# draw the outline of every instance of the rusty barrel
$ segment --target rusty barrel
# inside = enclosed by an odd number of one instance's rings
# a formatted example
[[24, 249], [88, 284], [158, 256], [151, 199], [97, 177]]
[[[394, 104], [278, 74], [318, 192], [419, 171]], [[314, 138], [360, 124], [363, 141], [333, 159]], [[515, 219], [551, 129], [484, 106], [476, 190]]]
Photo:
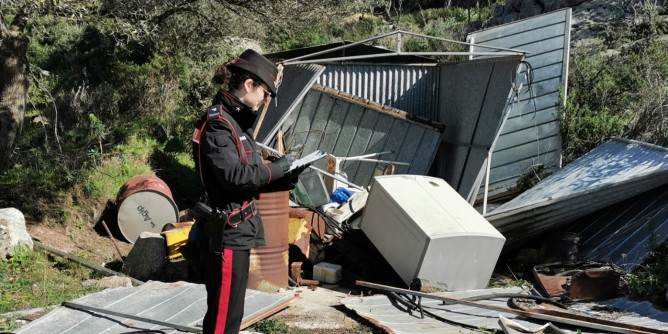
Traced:
[[256, 199], [256, 206], [261, 215], [264, 225], [266, 245], [262, 247], [255, 248], [251, 250], [250, 259], [250, 271], [248, 284], [248, 288], [261, 291], [270, 292], [274, 292], [281, 288], [288, 288], [288, 230], [289, 208], [289, 192], [285, 191], [283, 192], [263, 193], [258, 201]]
[[165, 224], [178, 222], [178, 208], [173, 200], [171, 192], [166, 183], [157, 177], [149, 175], [139, 175], [128, 179], [120, 189], [118, 193], [116, 202], [118, 210], [117, 213], [117, 221], [120, 232], [128, 242], [134, 243], [142, 232], [149, 232], [160, 233]]

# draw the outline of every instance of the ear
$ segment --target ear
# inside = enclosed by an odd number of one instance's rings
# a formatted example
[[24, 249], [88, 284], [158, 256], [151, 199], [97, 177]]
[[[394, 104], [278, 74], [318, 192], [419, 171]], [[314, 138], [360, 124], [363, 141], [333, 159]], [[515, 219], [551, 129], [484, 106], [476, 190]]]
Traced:
[[249, 78], [250, 79], [246, 79], [243, 84], [244, 89], [247, 93], [252, 91], [254, 87], [253, 82], [253, 80]]

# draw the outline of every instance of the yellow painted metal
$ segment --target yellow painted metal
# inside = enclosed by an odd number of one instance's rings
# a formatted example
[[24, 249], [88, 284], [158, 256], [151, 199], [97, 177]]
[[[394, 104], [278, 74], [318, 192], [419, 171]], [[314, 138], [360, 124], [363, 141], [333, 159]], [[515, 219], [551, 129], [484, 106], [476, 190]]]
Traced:
[[178, 259], [182, 257], [180, 250], [187, 242], [189, 233], [192, 227], [192, 223], [177, 223], [175, 228], [165, 231], [160, 234], [164, 236], [168, 251], [168, 257], [169, 261]]

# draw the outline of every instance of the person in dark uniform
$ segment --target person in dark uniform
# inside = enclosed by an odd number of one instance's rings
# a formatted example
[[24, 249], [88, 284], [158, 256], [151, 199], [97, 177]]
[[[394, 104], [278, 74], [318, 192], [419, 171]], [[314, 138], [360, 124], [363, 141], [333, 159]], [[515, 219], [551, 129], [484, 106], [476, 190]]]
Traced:
[[238, 333], [243, 315], [245, 291], [248, 283], [250, 249], [265, 245], [263, 223], [254, 201], [263, 192], [278, 191], [292, 189], [302, 168], [288, 172], [293, 159], [286, 155], [272, 162], [264, 161], [253, 137], [253, 127], [258, 111], [269, 98], [276, 96], [281, 74], [277, 65], [258, 53], [250, 49], [245, 51], [236, 59], [218, 67], [213, 78], [214, 83], [226, 86], [226, 90], [221, 89], [214, 98], [212, 105], [196, 123], [193, 138], [193, 154], [196, 168], [206, 192], [206, 204], [218, 213], [219, 219], [197, 221], [193, 229], [199, 254], [199, 269], [207, 291], [207, 310], [203, 323], [203, 333]]

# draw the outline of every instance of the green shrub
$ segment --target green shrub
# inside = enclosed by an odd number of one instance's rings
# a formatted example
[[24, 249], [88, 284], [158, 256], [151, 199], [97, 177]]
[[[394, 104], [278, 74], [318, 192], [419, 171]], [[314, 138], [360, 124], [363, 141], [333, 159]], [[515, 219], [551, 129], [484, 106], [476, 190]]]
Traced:
[[642, 298], [655, 297], [663, 296], [666, 291], [668, 280], [668, 242], [665, 242], [660, 245], [651, 246], [650, 255], [647, 260], [632, 273], [625, 275], [625, 280], [632, 295]]
[[0, 291], [0, 313], [8, 312], [52, 305], [77, 298], [88, 293], [100, 290], [94, 286], [88, 287], [82, 286], [81, 282], [86, 279], [96, 277], [92, 271], [67, 260], [51, 258], [48, 254], [37, 250], [33, 251], [25, 247], [18, 247], [15, 251], [13, 256], [7, 259], [0, 259], [0, 270], [3, 274], [1, 283], [3, 287]]

